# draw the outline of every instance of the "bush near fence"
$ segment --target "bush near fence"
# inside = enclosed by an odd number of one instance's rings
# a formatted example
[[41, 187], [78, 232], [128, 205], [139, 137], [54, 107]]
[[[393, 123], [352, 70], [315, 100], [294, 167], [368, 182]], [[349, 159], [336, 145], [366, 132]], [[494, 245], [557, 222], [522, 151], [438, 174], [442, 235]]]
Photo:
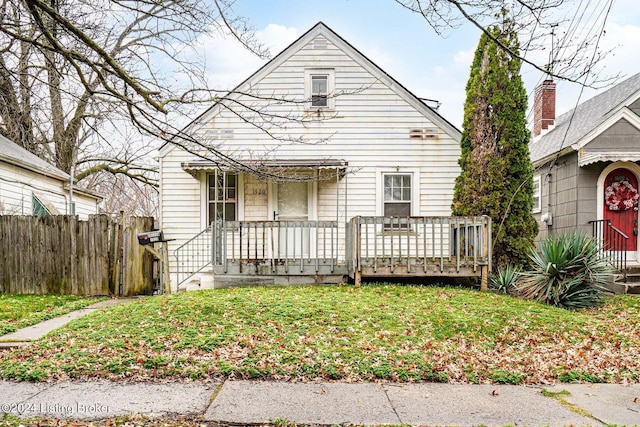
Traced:
[[137, 244], [136, 234], [151, 230], [153, 226], [153, 217], [135, 217], [125, 221], [121, 218], [115, 220], [105, 215], [92, 216], [87, 221], [79, 220], [77, 216], [60, 215], [43, 217], [25, 216], [0, 216], [0, 293], [19, 294], [56, 294], [128, 296], [153, 293], [152, 271], [153, 267], [153, 257]]

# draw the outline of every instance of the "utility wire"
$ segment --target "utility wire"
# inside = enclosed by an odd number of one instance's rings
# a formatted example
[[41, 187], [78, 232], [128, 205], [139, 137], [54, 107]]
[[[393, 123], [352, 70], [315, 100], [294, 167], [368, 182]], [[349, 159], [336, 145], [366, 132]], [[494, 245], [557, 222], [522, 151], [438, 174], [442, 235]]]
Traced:
[[[553, 167], [554, 167], [558, 160], [563, 147], [566, 142], [567, 136], [570, 129], [582, 96], [583, 94], [586, 83], [586, 79], [588, 78], [588, 73], [585, 73], [584, 82], [581, 86], [579, 94], [576, 100], [575, 106], [572, 111], [561, 142], [560, 146], [557, 151], [555, 159], [550, 164], [548, 173], [550, 173]], [[591, 59], [589, 63], [588, 69], [592, 69], [593, 65], [601, 38], [604, 33], [604, 28], [615, 0], [610, 0], [607, 10], [602, 23], [602, 27], [599, 32]]]

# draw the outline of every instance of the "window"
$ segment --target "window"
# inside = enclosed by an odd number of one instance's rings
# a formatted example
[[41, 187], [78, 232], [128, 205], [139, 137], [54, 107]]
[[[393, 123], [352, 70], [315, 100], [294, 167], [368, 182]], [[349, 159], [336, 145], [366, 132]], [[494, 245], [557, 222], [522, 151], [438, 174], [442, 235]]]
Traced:
[[235, 221], [237, 217], [237, 206], [238, 176], [235, 174], [227, 174], [223, 172], [215, 172], [217, 173], [208, 175], [208, 222], [210, 223], [215, 220]]
[[32, 214], [35, 216], [41, 217], [48, 216], [51, 214], [50, 213], [46, 206], [34, 195], [32, 195]]
[[411, 174], [383, 174], [384, 193], [383, 198], [383, 216], [406, 217], [411, 216], [412, 209], [411, 208], [412, 195], [411, 182]]
[[309, 111], [316, 111], [326, 109], [331, 110], [335, 108], [335, 97], [333, 95], [335, 83], [335, 71], [332, 69], [307, 69], [305, 72], [305, 89], [306, 109]]
[[533, 178], [533, 203], [532, 212], [541, 212], [541, 177], [542, 176], [538, 175]]
[[311, 105], [313, 107], [328, 107], [328, 75], [312, 75], [311, 80], [312, 78]]

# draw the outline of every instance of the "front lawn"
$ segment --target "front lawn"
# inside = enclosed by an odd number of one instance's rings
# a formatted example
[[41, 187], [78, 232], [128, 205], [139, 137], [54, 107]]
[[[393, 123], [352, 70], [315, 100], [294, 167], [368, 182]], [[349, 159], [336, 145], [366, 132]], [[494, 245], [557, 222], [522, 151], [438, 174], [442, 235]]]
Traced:
[[115, 379], [186, 378], [250, 378], [291, 380], [492, 382], [499, 383], [534, 383], [563, 381], [640, 382], [640, 297], [618, 297], [609, 299], [604, 307], [572, 312], [506, 296], [461, 289], [385, 285], [356, 287], [349, 286], [244, 288], [186, 293], [137, 300], [80, 318], [33, 345], [0, 356], [0, 375], [6, 378], [34, 380], [99, 377]]
[[84, 297], [68, 295], [20, 295], [0, 294], [0, 336], [13, 332], [19, 329], [33, 325], [42, 321], [57, 317], [102, 300], [100, 298]]

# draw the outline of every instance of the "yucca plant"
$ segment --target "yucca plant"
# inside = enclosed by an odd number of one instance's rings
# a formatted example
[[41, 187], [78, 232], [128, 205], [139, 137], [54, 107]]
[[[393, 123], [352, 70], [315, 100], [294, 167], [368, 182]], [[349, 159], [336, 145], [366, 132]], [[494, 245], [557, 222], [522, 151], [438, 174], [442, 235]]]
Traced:
[[602, 298], [607, 292], [605, 286], [612, 280], [614, 269], [603, 254], [596, 240], [581, 232], [572, 233], [556, 236], [551, 236], [541, 242], [539, 252], [532, 250], [530, 257], [534, 266], [534, 271], [523, 273], [517, 288], [521, 296], [568, 309], [576, 309], [598, 305], [602, 302]]
[[494, 291], [506, 294], [513, 294], [518, 280], [520, 278], [521, 272], [519, 268], [511, 265], [507, 265], [500, 268], [489, 277], [489, 288]]

